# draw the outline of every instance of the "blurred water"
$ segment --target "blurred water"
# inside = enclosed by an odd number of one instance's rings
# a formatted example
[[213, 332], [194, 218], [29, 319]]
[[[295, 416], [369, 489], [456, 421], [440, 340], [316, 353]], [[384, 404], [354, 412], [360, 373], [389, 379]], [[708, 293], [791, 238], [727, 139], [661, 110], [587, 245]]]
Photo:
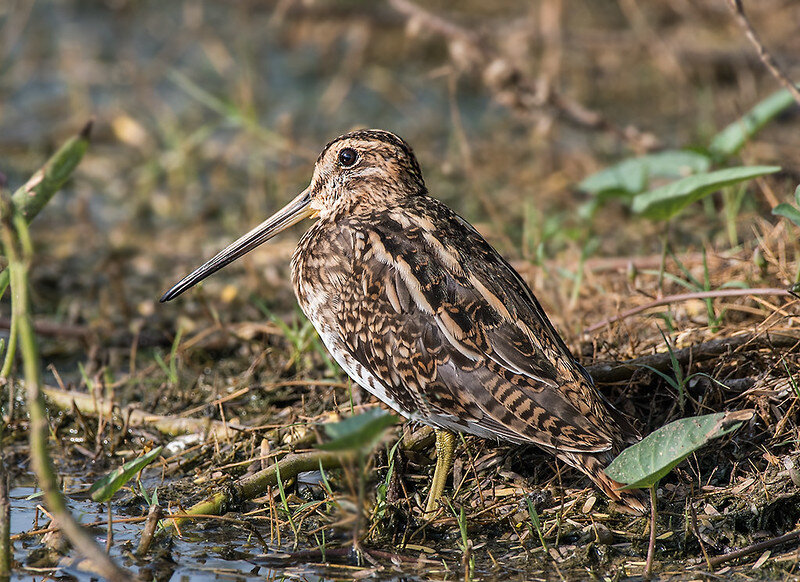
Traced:
[[[397, 54], [409, 51], [401, 29], [373, 30], [367, 21], [331, 16], [329, 36], [318, 36], [298, 22], [276, 21], [272, 4], [204, 2], [190, 3], [126, 2], [123, 9], [109, 8], [120, 3], [72, 1], [35, 2], [24, 34], [6, 57], [0, 89], [5, 105], [0, 111], [0, 146], [17, 143], [29, 144], [52, 139], [53, 129], [89, 113], [97, 116], [101, 124], [124, 110], [146, 126], [157, 123], [161, 115], [191, 123], [219, 117], [176, 86], [169, 75], [176, 70], [231, 106], [245, 105], [264, 128], [290, 125], [294, 134], [308, 136], [320, 144], [354, 126], [379, 125], [410, 136], [441, 133], [449, 124], [449, 108], [444, 83], [426, 76], [430, 66], [424, 52], [404, 61], [364, 52], [389, 50], [394, 42]], [[466, 124], [474, 126], [487, 120], [487, 98], [461, 89], [459, 98]], [[352, 70], [350, 60], [364, 62]]]

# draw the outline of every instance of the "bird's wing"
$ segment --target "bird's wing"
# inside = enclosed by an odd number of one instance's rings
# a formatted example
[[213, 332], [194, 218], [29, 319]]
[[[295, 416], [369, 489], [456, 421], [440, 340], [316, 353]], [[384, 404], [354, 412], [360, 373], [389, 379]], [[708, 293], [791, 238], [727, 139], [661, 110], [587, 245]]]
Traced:
[[600, 451], [611, 448], [617, 438], [601, 398], [572, 357], [520, 277], [475, 230], [442, 205], [435, 208], [439, 215], [429, 221], [422, 212], [393, 212], [376, 219], [365, 232], [364, 256], [353, 264], [359, 286], [340, 315], [342, 328], [347, 318], [357, 317], [363, 322], [362, 331], [343, 338], [351, 355], [383, 382], [388, 390], [406, 400], [407, 410], [419, 410], [422, 417], [445, 426], [455, 424], [466, 431], [485, 436], [491, 435], [517, 442], [530, 442], [561, 450]]

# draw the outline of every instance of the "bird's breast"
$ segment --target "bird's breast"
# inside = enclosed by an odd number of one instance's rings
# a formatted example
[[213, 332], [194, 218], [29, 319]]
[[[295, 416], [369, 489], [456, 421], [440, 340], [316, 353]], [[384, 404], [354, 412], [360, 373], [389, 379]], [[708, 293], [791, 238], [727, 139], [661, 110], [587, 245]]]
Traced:
[[347, 310], [353, 307], [349, 304], [362, 298], [353, 295], [357, 288], [354, 276], [354, 267], [362, 257], [363, 245], [358, 242], [364, 238], [349, 228], [339, 228], [319, 221], [302, 237], [292, 257], [291, 268], [292, 283], [301, 309], [324, 338], [337, 331], [335, 314], [343, 309]]
[[386, 331], [378, 318], [362, 319], [361, 313], [381, 313], [381, 301], [375, 280], [365, 275], [363, 261], [375, 260], [369, 247], [368, 238], [363, 230], [338, 225], [335, 229], [316, 224], [301, 240], [292, 258], [292, 279], [299, 305], [314, 326], [326, 348], [340, 366], [354, 381], [398, 412], [410, 418], [418, 418], [417, 410], [400, 400], [397, 393], [387, 389], [386, 383], [377, 376], [375, 370], [358, 361], [353, 354], [353, 344], [369, 342], [377, 337], [386, 339]]

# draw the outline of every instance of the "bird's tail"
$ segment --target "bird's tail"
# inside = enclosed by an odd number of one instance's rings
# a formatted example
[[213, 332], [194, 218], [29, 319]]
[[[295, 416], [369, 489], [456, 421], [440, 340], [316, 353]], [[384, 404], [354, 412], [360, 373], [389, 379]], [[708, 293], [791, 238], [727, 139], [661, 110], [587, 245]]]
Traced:
[[614, 480], [607, 475], [604, 470], [608, 463], [612, 460], [612, 456], [609, 452], [593, 453], [567, 452], [557, 452], [558, 457], [568, 464], [588, 475], [596, 485], [600, 489], [612, 500], [619, 504], [620, 508], [624, 511], [638, 515], [645, 513], [647, 509], [645, 494], [638, 490], [621, 490], [624, 485]]

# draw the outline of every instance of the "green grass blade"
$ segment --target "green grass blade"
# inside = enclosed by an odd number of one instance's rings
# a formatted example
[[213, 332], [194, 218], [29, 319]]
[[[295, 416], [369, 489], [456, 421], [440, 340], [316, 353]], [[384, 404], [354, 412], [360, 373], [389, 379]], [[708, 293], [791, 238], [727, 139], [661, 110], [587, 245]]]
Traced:
[[97, 481], [90, 487], [89, 492], [92, 499], [97, 502], [106, 502], [124, 485], [141, 470], [157, 458], [164, 447], [159, 446], [139, 457], [125, 463], [121, 466], [106, 475]]
[[800, 228], [800, 209], [796, 208], [788, 203], [782, 203], [771, 210], [773, 215], [784, 217]]
[[780, 89], [761, 101], [743, 116], [729, 125], [714, 137], [709, 146], [709, 150], [714, 157], [724, 160], [734, 155], [757, 133], [768, 123], [782, 112], [794, 104], [794, 98], [787, 89]]
[[529, 496], [525, 497], [530, 520], [539, 539], [542, 548], [546, 551], [548, 550], [541, 527], [539, 516]]
[[578, 186], [579, 190], [596, 195], [614, 196], [639, 194], [647, 189], [651, 178], [670, 178], [675, 179], [707, 171], [710, 166], [710, 159], [706, 155], [686, 150], [668, 150], [634, 158], [629, 158], [585, 178]]

